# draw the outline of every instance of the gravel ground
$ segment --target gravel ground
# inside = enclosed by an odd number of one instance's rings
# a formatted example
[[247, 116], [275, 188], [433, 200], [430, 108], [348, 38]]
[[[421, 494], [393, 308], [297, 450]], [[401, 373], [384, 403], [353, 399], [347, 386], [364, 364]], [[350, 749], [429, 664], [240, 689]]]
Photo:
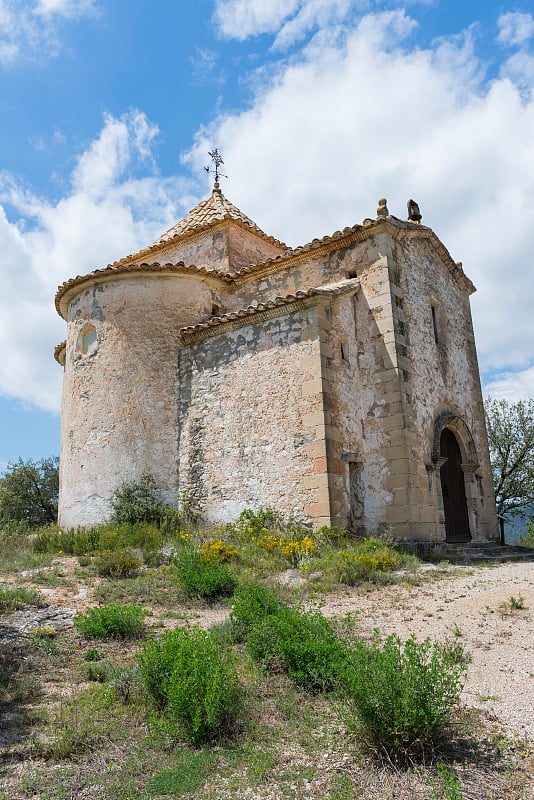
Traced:
[[[363, 634], [371, 636], [375, 628], [385, 635], [395, 632], [405, 639], [413, 634], [419, 639], [430, 637], [436, 640], [455, 639], [473, 655], [461, 700], [467, 705], [479, 708], [502, 724], [503, 728], [514, 735], [534, 737], [534, 562], [501, 564], [497, 566], [455, 567], [451, 575], [414, 587], [396, 585], [378, 588], [362, 595], [349, 592], [335, 598], [327, 598], [322, 608], [326, 616], [340, 617], [349, 612], [359, 612], [357, 629]], [[523, 599], [523, 609], [511, 609], [510, 597]]]

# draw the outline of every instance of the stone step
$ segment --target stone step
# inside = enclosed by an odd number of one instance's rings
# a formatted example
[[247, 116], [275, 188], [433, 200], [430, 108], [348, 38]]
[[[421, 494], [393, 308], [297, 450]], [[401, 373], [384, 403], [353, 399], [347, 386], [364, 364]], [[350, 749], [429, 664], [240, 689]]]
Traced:
[[438, 554], [442, 554], [443, 558], [455, 563], [476, 563], [480, 562], [499, 563], [510, 561], [534, 561], [534, 548], [526, 547], [519, 545], [502, 545], [477, 543], [460, 545], [443, 543], [438, 546], [429, 554], [431, 558], [435, 558]]

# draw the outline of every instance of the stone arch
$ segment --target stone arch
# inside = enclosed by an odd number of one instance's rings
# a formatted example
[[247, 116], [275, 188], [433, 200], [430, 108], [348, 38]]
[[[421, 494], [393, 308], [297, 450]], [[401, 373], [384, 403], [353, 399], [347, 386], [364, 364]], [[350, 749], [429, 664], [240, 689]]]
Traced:
[[[436, 482], [437, 498], [444, 540], [450, 542], [466, 542], [476, 537], [477, 527], [477, 493], [474, 475], [478, 467], [478, 462], [475, 442], [468, 426], [464, 419], [449, 410], [440, 414], [436, 419], [434, 425], [431, 456], [434, 467], [440, 478]], [[454, 496], [450, 496], [451, 484], [456, 486]]]
[[474, 440], [470, 430], [464, 419], [454, 413], [447, 411], [439, 415], [435, 421], [433, 433], [431, 458], [434, 464], [437, 464], [440, 459], [440, 443], [442, 431], [446, 428], [453, 432], [457, 440], [460, 447], [463, 464], [466, 468], [472, 467], [473, 471], [478, 468], [478, 462], [476, 448]]

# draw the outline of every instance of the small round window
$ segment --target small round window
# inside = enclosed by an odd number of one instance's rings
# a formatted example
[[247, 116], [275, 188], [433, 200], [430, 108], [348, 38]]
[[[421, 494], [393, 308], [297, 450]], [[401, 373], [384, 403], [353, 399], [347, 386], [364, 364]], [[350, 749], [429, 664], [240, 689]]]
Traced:
[[96, 329], [92, 326], [87, 326], [81, 331], [78, 342], [79, 351], [85, 355], [90, 355], [96, 351], [98, 346], [98, 342]]

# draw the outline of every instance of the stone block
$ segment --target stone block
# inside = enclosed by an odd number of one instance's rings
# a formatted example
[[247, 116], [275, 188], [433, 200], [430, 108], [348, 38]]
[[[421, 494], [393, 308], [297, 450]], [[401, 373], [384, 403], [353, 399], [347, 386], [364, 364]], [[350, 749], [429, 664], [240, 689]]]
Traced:
[[[330, 506], [329, 502], [323, 503], [316, 502], [312, 502], [305, 505], [304, 510], [305, 515], [312, 518], [323, 517], [330, 519]], [[324, 524], [329, 524], [327, 523], [321, 523]]]
[[314, 428], [318, 426], [324, 425], [324, 413], [321, 405], [319, 410], [307, 413], [303, 416], [302, 421], [305, 428]]
[[315, 459], [324, 456], [326, 457], [326, 443], [325, 439], [318, 439], [318, 440], [308, 443], [306, 447], [306, 454], [308, 458]]
[[302, 393], [304, 397], [312, 396], [318, 394], [322, 393], [323, 389], [323, 382], [321, 378], [316, 378], [316, 379], [305, 381], [302, 385]]
[[315, 458], [314, 461], [313, 470], [315, 475], [323, 473], [326, 474], [328, 465], [326, 455]]

